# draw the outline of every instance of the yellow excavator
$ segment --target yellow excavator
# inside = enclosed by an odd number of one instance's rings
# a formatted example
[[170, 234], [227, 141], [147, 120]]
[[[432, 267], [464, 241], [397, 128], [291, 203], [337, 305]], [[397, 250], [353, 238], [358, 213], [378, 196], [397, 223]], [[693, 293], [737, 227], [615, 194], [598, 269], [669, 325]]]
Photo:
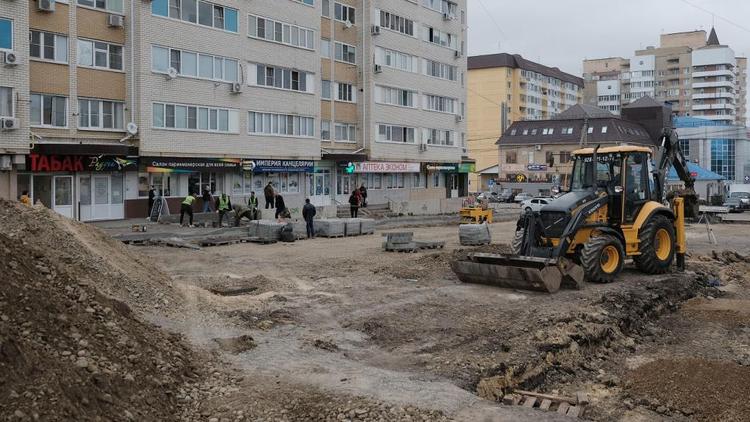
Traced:
[[[685, 158], [680, 150], [676, 132], [670, 128], [664, 128], [654, 149], [642, 146], [625, 145], [579, 149], [573, 153], [574, 159], [570, 190], [537, 212], [527, 212], [518, 220], [511, 254], [471, 253], [466, 258], [452, 262], [452, 268], [461, 281], [549, 292], [556, 292], [562, 286], [579, 287], [584, 280], [604, 283], [614, 281], [621, 271], [626, 258], [632, 258], [637, 268], [647, 274], [667, 273], [675, 263], [678, 268], [684, 269], [686, 248], [685, 225], [686, 212], [694, 218], [697, 205], [693, 179], [688, 170]], [[681, 194], [668, 199], [664, 181], [671, 164], [686, 185]]]

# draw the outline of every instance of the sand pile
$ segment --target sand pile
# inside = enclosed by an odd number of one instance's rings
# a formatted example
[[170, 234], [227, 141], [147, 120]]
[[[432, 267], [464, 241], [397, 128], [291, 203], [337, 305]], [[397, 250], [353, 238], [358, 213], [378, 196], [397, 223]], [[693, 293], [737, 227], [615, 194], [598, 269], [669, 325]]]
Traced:
[[138, 320], [127, 303], [135, 304], [138, 297], [144, 312], [176, 300], [167, 285], [167, 278], [155, 268], [94, 228], [63, 219], [47, 209], [31, 208], [0, 200], [0, 360], [0, 418], [14, 416], [19, 419], [62, 420], [178, 420], [182, 412], [176, 394], [186, 382], [194, 382], [199, 370], [191, 365], [193, 354], [179, 336], [166, 333], [153, 325]]

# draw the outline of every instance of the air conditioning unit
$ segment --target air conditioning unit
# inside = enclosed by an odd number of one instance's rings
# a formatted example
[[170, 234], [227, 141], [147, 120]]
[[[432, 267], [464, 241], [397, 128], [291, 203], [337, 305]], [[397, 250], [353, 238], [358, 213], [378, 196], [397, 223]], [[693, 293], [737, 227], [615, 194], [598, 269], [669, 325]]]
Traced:
[[7, 66], [14, 66], [18, 64], [18, 58], [15, 52], [9, 51], [2, 54], [2, 63]]
[[378, 25], [372, 25], [371, 30], [371, 34], [374, 35], [379, 35], [381, 32], [381, 27]]
[[383, 69], [382, 70], [382, 65], [378, 64], [375, 64], [374, 67], [374, 73], [382, 73]]
[[353, 26], [352, 22], [347, 20], [347, 21], [344, 22], [344, 28], [347, 29], [351, 28]]
[[540, 145], [536, 145], [535, 147], [536, 151], [540, 151], [542, 150], [542, 146]]
[[454, 16], [452, 14], [448, 13], [443, 13], [443, 18], [445, 21], [449, 21], [454, 19]]
[[172, 80], [178, 77], [178, 72], [175, 68], [171, 67], [170, 66], [167, 70], [166, 77], [168, 80]]
[[242, 92], [242, 84], [238, 82], [233, 82], [230, 87], [230, 91], [233, 93], [238, 94]]
[[422, 152], [426, 152], [428, 148], [428, 144], [426, 143], [420, 143], [418, 147], [419, 151]]
[[462, 55], [461, 51], [456, 50], [454, 53], [454, 57], [457, 59], [462, 57]]
[[108, 14], [107, 17], [107, 25], [110, 27], [116, 27], [120, 28], [124, 26], [124, 16], [120, 15], [112, 14]]
[[37, 0], [37, 6], [39, 11], [54, 12], [55, 10], [55, 0]]
[[463, 121], [463, 116], [459, 114], [458, 113], [455, 117], [456, 122], [459, 123]]
[[15, 118], [9, 117], [5, 117], [1, 119], [0, 120], [0, 129], [3, 130], [13, 130], [18, 129], [19, 125], [19, 121]]

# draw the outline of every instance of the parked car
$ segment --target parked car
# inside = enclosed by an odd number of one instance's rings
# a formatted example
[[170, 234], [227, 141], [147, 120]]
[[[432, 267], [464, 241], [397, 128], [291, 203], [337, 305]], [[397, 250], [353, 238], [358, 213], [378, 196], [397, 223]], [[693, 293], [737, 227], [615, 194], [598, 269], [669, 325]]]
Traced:
[[543, 206], [548, 204], [554, 200], [551, 198], [531, 198], [533, 199], [528, 199], [522, 202], [521, 205], [522, 212], [532, 211], [536, 212], [540, 211]]
[[750, 209], [750, 194], [743, 192], [733, 192], [728, 196], [723, 205], [723, 206], [728, 208], [730, 212], [742, 212], [747, 209]]
[[498, 195], [498, 198], [500, 202], [507, 202], [505, 203], [513, 202], [515, 196], [511, 190], [506, 188], [507, 189], [503, 189]]
[[500, 195], [496, 192], [484, 191], [486, 192], [482, 192], [477, 195], [477, 200], [482, 200], [486, 199], [489, 203], [495, 203], [502, 202], [500, 198]]
[[513, 200], [517, 203], [520, 203], [526, 200], [534, 198], [531, 194], [523, 192], [516, 194]]

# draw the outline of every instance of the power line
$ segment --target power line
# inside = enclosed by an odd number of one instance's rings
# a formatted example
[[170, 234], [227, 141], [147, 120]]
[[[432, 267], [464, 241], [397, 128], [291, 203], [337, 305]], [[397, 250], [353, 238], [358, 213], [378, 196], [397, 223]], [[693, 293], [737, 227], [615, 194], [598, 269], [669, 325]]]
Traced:
[[493, 23], [499, 32], [502, 37], [503, 38], [507, 38], [504, 32], [501, 27], [495, 19], [493, 15], [490, 11], [484, 4], [482, 0], [477, 0], [482, 7], [485, 11], [490, 19]]
[[729, 19], [715, 13], [698, 5], [694, 4], [687, 0], [679, 0], [682, 2], [692, 7], [702, 11], [720, 19], [740, 29], [750, 33], [750, 29]]

